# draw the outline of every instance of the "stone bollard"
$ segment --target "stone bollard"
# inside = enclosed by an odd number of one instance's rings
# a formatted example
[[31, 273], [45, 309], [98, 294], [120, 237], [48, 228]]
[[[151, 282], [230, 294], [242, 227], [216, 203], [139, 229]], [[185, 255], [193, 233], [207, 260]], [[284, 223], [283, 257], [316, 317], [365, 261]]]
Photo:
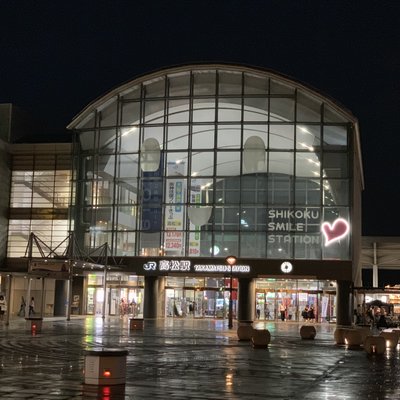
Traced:
[[41, 317], [29, 317], [25, 319], [27, 320], [25, 321], [29, 321], [29, 328], [31, 332], [32, 335], [34, 335], [38, 333], [41, 333], [42, 328], [43, 318]]
[[384, 337], [384, 338], [386, 342], [386, 347], [389, 348], [393, 349], [396, 348], [397, 345], [399, 340], [399, 333], [394, 331], [384, 331], [380, 333], [380, 336]]
[[254, 329], [252, 325], [252, 321], [239, 321], [239, 325], [237, 331], [237, 333], [239, 341], [250, 341], [252, 336], [253, 332]]
[[128, 353], [128, 350], [112, 349], [94, 349], [85, 351], [84, 376], [84, 383], [87, 385], [121, 385], [126, 383], [126, 361]]
[[251, 337], [251, 341], [253, 348], [267, 348], [270, 342], [271, 336], [270, 337], [270, 332], [266, 329], [259, 330], [257, 329], [253, 329], [252, 335]]
[[349, 347], [347, 348], [353, 349], [360, 348], [360, 347], [363, 343], [363, 338], [362, 334], [359, 330], [355, 329], [348, 329], [344, 331], [345, 344]]
[[304, 339], [313, 340], [316, 336], [316, 328], [312, 325], [302, 325], [300, 329], [300, 335], [302, 339]]
[[383, 355], [386, 349], [386, 341], [384, 337], [382, 336], [367, 336], [364, 343], [364, 349], [368, 354], [373, 355]]
[[129, 329], [132, 330], [143, 330], [144, 324], [144, 319], [136, 318], [130, 318], [129, 321]]

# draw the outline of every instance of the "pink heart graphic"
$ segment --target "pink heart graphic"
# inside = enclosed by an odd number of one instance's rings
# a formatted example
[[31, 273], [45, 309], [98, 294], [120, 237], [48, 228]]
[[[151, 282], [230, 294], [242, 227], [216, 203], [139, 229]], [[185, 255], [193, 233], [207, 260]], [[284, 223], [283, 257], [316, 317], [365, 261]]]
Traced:
[[321, 229], [325, 237], [325, 246], [327, 246], [334, 242], [339, 240], [348, 234], [350, 228], [348, 222], [342, 218], [337, 218], [331, 225], [329, 222], [325, 222], [321, 225]]

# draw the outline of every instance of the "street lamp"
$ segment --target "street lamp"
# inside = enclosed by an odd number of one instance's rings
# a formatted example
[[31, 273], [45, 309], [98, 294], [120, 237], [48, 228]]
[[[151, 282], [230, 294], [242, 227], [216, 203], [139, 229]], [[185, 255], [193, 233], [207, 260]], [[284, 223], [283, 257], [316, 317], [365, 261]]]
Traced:
[[231, 329], [233, 328], [233, 308], [232, 287], [233, 282], [232, 271], [232, 267], [236, 264], [237, 258], [234, 256], [227, 256], [225, 260], [230, 267], [230, 277], [229, 298], [229, 309], [228, 314], [229, 312], [228, 319], [228, 328]]

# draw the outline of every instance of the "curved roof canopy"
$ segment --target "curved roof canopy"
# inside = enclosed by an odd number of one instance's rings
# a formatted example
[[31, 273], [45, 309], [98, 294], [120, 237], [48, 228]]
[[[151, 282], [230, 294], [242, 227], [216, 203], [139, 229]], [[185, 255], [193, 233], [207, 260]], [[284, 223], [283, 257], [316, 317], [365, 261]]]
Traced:
[[[101, 128], [120, 126], [122, 136], [127, 135], [141, 123], [150, 124], [164, 124], [164, 98], [168, 98], [168, 123], [183, 123], [182, 118], [189, 118], [183, 99], [193, 96], [193, 109], [196, 108], [197, 122], [204, 123], [209, 120], [206, 115], [217, 106], [214, 98], [218, 98], [218, 123], [244, 120], [248, 114], [250, 120], [257, 123], [268, 122], [275, 124], [273, 136], [282, 143], [290, 139], [285, 136], [284, 124], [297, 122], [297, 141], [301, 137], [301, 145], [311, 151], [315, 143], [315, 135], [307, 128], [303, 128], [299, 122], [309, 123], [310, 128], [324, 122], [332, 125], [329, 137], [333, 145], [341, 140], [341, 131], [335, 131], [335, 125], [352, 124], [354, 128], [356, 152], [362, 179], [362, 166], [358, 124], [357, 119], [347, 110], [335, 101], [304, 84], [272, 71], [258, 68], [233, 64], [197, 64], [167, 68], [138, 77], [115, 88], [87, 105], [72, 121], [66, 128], [73, 130], [86, 131], [99, 126], [99, 115], [101, 115]], [[120, 100], [130, 104], [129, 117], [118, 116], [117, 105]], [[146, 101], [145, 116], [142, 111], [135, 110], [135, 104], [139, 104], [138, 100]], [[268, 107], [259, 107], [263, 98], [269, 98]]]

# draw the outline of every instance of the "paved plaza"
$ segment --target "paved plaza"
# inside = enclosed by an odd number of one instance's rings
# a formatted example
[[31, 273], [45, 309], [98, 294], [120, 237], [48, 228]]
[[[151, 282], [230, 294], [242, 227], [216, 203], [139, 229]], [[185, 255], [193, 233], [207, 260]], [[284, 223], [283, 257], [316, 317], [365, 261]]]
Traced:
[[[388, 351], [383, 357], [370, 357], [362, 350], [351, 350], [335, 345], [333, 339], [334, 325], [316, 324], [317, 334], [315, 340], [301, 340], [299, 333], [300, 324], [292, 322], [258, 322], [254, 325], [259, 328], [266, 327], [271, 333], [271, 342], [268, 349], [253, 349], [248, 342], [237, 341], [236, 326], [229, 331], [227, 321], [217, 320], [171, 319], [146, 320], [144, 329], [129, 331], [129, 318], [73, 317], [70, 322], [63, 319], [44, 319], [42, 333], [32, 335], [27, 322], [22, 319], [11, 320], [9, 327], [0, 322], [0, 399], [135, 399], [277, 399], [319, 399], [324, 400], [343, 399], [400, 399], [399, 348]], [[127, 359], [127, 379], [125, 387], [116, 386], [100, 387], [83, 385], [84, 350], [99, 348], [125, 349], [129, 351]]]

